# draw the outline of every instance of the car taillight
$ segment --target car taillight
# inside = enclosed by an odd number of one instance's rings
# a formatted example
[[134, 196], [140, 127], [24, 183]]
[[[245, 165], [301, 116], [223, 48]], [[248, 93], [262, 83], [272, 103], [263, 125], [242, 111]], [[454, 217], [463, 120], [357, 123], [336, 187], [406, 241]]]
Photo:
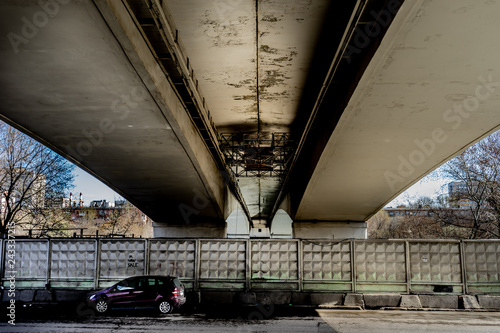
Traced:
[[180, 295], [180, 291], [176, 286], [173, 291], [173, 295], [175, 296], [179, 296]]

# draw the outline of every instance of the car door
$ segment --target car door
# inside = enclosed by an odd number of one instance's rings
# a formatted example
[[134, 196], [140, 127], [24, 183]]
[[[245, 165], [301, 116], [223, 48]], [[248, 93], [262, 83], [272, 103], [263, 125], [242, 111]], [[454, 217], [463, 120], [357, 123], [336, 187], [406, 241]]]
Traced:
[[155, 302], [157, 294], [156, 287], [156, 279], [153, 277], [138, 277], [136, 280], [136, 286], [132, 293], [133, 299], [132, 301], [134, 306], [139, 307], [147, 306], [151, 305]]
[[137, 283], [136, 278], [128, 278], [117, 283], [110, 293], [107, 294], [110, 304], [121, 307], [124, 306], [128, 306], [131, 302], [132, 304], [135, 296], [134, 293]]

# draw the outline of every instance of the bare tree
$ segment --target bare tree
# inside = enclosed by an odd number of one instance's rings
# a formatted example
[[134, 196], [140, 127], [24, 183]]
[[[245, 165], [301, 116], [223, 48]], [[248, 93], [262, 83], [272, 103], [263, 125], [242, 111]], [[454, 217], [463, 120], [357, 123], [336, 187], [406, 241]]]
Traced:
[[51, 218], [51, 215], [43, 211], [57, 198], [63, 197], [65, 190], [72, 186], [74, 165], [33, 139], [23, 134], [4, 123], [0, 121], [0, 193], [1, 197], [0, 228], [0, 236], [4, 236], [10, 229], [29, 224], [31, 229], [36, 228], [55, 229], [59, 221]]
[[441, 169], [442, 174], [457, 182], [457, 187], [449, 196], [449, 207], [445, 209], [436, 209], [435, 213], [439, 222], [459, 228], [468, 230], [467, 238], [500, 238], [500, 132], [496, 132], [465, 151], [445, 164]]
[[38, 211], [34, 210], [30, 210], [31, 212], [28, 219], [26, 219], [22, 225], [33, 238], [56, 237], [71, 237], [73, 228], [72, 227], [70, 213], [66, 210], [55, 208], [50, 208]]
[[436, 221], [433, 217], [429, 215], [430, 211], [428, 208], [415, 208], [421, 206], [417, 203], [411, 203], [417, 207], [413, 208], [409, 207], [400, 211], [404, 214], [397, 216], [389, 216], [387, 212], [382, 210], [368, 221], [368, 238], [375, 239], [429, 239], [442, 238], [443, 232], [440, 223]]
[[103, 224], [99, 230], [100, 233], [107, 234], [111, 236], [122, 235], [124, 236], [131, 233], [135, 232], [136, 235], [144, 233], [140, 229], [142, 226], [142, 213], [132, 205], [127, 202], [124, 206], [118, 209], [113, 209], [109, 214], [106, 223]]
[[391, 224], [390, 226], [391, 219], [388, 214], [388, 213], [383, 210], [378, 212], [367, 221], [368, 226], [367, 230], [368, 234], [368, 238], [373, 239], [383, 239], [392, 238], [390, 234], [390, 230]]

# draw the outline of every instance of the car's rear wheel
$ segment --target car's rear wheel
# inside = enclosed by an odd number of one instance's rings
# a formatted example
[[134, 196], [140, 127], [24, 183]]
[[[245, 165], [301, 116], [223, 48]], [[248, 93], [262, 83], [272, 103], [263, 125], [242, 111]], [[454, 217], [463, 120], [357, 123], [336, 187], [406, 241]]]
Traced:
[[158, 311], [162, 314], [167, 314], [172, 312], [173, 311], [173, 307], [171, 303], [170, 302], [166, 300], [163, 300], [159, 302], [157, 307]]
[[98, 313], [102, 314], [106, 313], [109, 309], [109, 305], [108, 304], [105, 300], [101, 299], [95, 303], [95, 309]]

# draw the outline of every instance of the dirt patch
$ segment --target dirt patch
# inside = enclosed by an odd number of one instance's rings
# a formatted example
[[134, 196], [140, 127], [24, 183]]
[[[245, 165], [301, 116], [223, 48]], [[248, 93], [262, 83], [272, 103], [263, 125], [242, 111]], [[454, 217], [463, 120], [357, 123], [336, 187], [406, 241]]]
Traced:
[[264, 15], [261, 20], [267, 22], [277, 22], [281, 20], [271, 15]]
[[271, 54], [276, 54], [278, 53], [278, 49], [270, 47], [269, 45], [261, 45], [260, 47], [260, 51], [263, 52]]

